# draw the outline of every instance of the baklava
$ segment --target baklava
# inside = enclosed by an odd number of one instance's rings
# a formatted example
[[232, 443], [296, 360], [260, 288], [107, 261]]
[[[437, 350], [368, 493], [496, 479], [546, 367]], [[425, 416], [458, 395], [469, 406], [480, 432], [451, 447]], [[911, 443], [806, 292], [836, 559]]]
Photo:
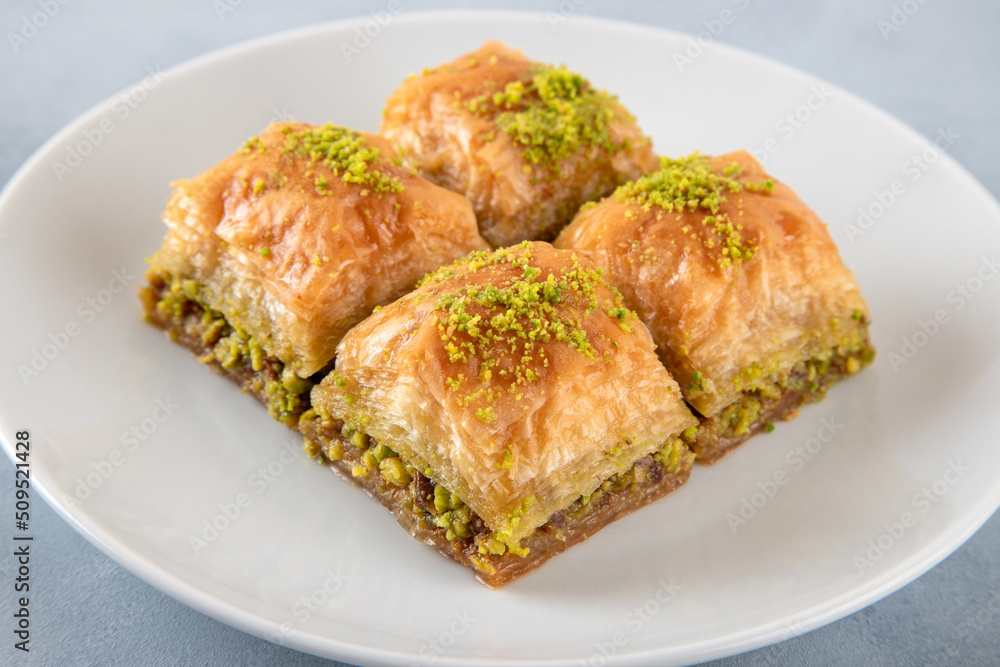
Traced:
[[338, 345], [335, 370], [312, 390], [312, 406], [298, 425], [307, 438], [307, 449], [359, 484], [391, 510], [409, 533], [475, 570], [479, 579], [491, 587], [503, 586], [616, 519], [678, 488], [688, 477], [694, 457], [687, 445], [698, 423], [681, 399], [680, 388], [657, 358], [648, 330], [595, 268], [575, 254], [538, 242], [473, 254], [426, 277], [418, 289], [374, 313], [350, 331]]
[[263, 400], [274, 417], [293, 426], [307, 405], [312, 384], [331, 368], [335, 349], [345, 333], [379, 305], [388, 303], [411, 290], [423, 275], [471, 251], [489, 248], [478, 233], [474, 213], [465, 198], [430, 183], [393, 162], [390, 147], [382, 137], [340, 127], [274, 123], [231, 156], [196, 177], [176, 182], [162, 219], [169, 228], [160, 250], [149, 260], [148, 286], [139, 291], [149, 320], [165, 328], [171, 337], [194, 351], [202, 361], [224, 372]]
[[410, 77], [390, 96], [383, 114], [382, 131], [397, 147], [400, 157], [430, 180], [467, 196], [473, 204], [484, 238], [495, 246], [507, 246], [527, 239], [551, 241], [584, 202], [603, 197], [619, 185], [659, 166], [649, 140], [640, 130], [633, 116], [609, 93], [594, 88], [583, 76], [564, 68], [535, 62], [498, 42], [489, 42], [479, 49], [440, 67]]
[[700, 461], [712, 462], [761, 429], [771, 430], [773, 421], [792, 417], [803, 402], [821, 399], [830, 385], [870, 364], [875, 354], [868, 335], [869, 312], [854, 276], [842, 261], [824, 223], [790, 188], [773, 178], [745, 151], [710, 158], [696, 154], [675, 160], [664, 158], [660, 169], [624, 185], [599, 203], [585, 206], [554, 242], [556, 247], [573, 249], [607, 270], [607, 279], [617, 286], [650, 329], [663, 362], [683, 388], [685, 399], [703, 417], [693, 448]]

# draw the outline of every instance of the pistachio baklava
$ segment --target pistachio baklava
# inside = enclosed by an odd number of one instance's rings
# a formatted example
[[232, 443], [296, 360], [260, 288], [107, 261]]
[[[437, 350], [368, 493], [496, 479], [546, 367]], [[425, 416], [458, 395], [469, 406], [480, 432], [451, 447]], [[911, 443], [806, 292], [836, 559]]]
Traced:
[[593, 266], [575, 254], [537, 241], [508, 248], [474, 253], [429, 275], [416, 290], [378, 311], [349, 331], [337, 348], [335, 370], [311, 391], [312, 407], [299, 421], [308, 449], [380, 500], [412, 535], [475, 570], [479, 579], [491, 587], [503, 586], [620, 517], [676, 489], [687, 480], [694, 457], [686, 443], [694, 440], [697, 421], [682, 401], [679, 387], [658, 359], [647, 328]]
[[703, 418], [692, 447], [701, 461], [712, 462], [759, 430], [770, 430], [773, 421], [793, 417], [802, 403], [822, 398], [830, 385], [863, 369], [875, 356], [868, 335], [869, 312], [853, 273], [845, 266], [823, 221], [788, 187], [772, 177], [745, 151], [711, 158], [695, 154], [677, 160], [664, 158], [660, 169], [624, 185], [599, 203], [585, 206], [555, 241], [555, 247], [573, 249], [607, 270], [607, 279], [621, 289], [626, 301], [650, 328], [661, 359], [683, 388], [685, 399]]
[[410, 77], [390, 96], [383, 114], [382, 131], [396, 146], [401, 158], [430, 180], [467, 196], [472, 203], [484, 238], [496, 247], [528, 240], [551, 240], [585, 202], [600, 198], [620, 184], [658, 167], [649, 139], [643, 134], [632, 115], [610, 93], [594, 88], [586, 78], [563, 67], [536, 63], [498, 42], [491, 42], [452, 62]]
[[165, 328], [171, 337], [194, 351], [201, 360], [228, 375], [265, 401], [274, 417], [293, 426], [307, 405], [312, 384], [332, 367], [334, 352], [344, 333], [378, 306], [409, 292], [423, 275], [473, 250], [489, 248], [478, 233], [474, 213], [465, 198], [428, 182], [392, 161], [391, 150], [384, 138], [335, 126], [279, 122], [245, 143], [236, 153], [196, 177], [175, 182], [163, 218], [168, 230], [160, 250], [149, 259], [148, 286], [139, 291], [149, 320]]

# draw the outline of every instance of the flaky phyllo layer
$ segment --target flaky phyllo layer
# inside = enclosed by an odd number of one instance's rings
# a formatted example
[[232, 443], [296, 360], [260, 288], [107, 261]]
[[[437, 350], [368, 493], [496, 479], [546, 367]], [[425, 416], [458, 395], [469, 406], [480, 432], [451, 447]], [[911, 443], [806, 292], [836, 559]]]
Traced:
[[380, 137], [329, 125], [320, 127], [296, 123], [274, 124], [227, 159], [194, 178], [177, 181], [163, 217], [169, 229], [161, 250], [150, 259], [151, 269], [191, 282], [197, 289], [196, 300], [224, 316], [231, 325], [253, 337], [254, 343], [304, 378], [327, 366], [341, 337], [377, 305], [387, 303], [410, 290], [422, 275], [471, 251], [488, 247], [477, 232], [475, 217], [466, 199], [423, 180], [391, 161], [392, 148]]
[[555, 250], [545, 243], [527, 243], [489, 253], [475, 253], [428, 276], [417, 290], [379, 311], [353, 329], [338, 346], [336, 370], [312, 391], [313, 408], [392, 448], [408, 462], [459, 496], [505, 543], [513, 547], [556, 512], [593, 490], [610, 475], [627, 469], [641, 457], [660, 449], [671, 437], [697, 424], [681, 400], [679, 388], [657, 359], [647, 330], [593, 266], [569, 252]]

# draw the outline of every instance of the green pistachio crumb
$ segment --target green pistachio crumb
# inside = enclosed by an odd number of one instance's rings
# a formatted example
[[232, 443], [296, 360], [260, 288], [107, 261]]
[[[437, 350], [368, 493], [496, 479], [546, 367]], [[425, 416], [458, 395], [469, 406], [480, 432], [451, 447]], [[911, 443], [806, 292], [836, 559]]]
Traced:
[[524, 159], [533, 164], [552, 164], [575, 155], [582, 149], [597, 147], [611, 154], [626, 148], [625, 142], [616, 143], [610, 132], [610, 123], [616, 118], [614, 97], [604, 91], [594, 89], [584, 77], [565, 68], [536, 64], [528, 72], [529, 79], [509, 82], [502, 89], [466, 100], [464, 106], [471, 113], [496, 113], [496, 126], [522, 147]]
[[[727, 195], [745, 190], [756, 192], [773, 190], [773, 182], [769, 179], [760, 184], [745, 183], [735, 178], [742, 170], [732, 165], [719, 171], [710, 165], [707, 157], [695, 153], [678, 159], [662, 158], [660, 170], [620, 186], [613, 195], [617, 202], [640, 205], [646, 210], [656, 207], [669, 212], [703, 212], [702, 225], [705, 229], [704, 245], [709, 249], [720, 246], [719, 266], [724, 269], [752, 258], [756, 251], [752, 241], [743, 238], [742, 225], [736, 223], [725, 213], [720, 212], [720, 207], [727, 199]], [[690, 233], [692, 228], [685, 226], [681, 232]]]
[[399, 457], [392, 456], [384, 459], [380, 461], [379, 466], [380, 471], [385, 478], [391, 483], [399, 487], [405, 487], [413, 480], [407, 471], [405, 465]]
[[700, 391], [704, 389], [703, 382], [703, 374], [699, 371], [696, 370], [691, 372], [691, 376], [690, 383], [688, 387], [689, 390]]
[[[312, 128], [297, 132], [288, 132], [286, 138], [285, 153], [307, 158], [312, 162], [323, 164], [344, 182], [370, 187], [379, 193], [397, 193], [403, 190], [402, 183], [395, 177], [377, 168], [376, 164], [380, 161], [380, 150], [369, 145], [368, 141], [361, 133], [330, 124], [320, 127]], [[321, 194], [328, 193], [328, 183], [325, 177], [317, 174], [315, 181], [316, 190]]]
[[325, 454], [328, 459], [332, 461], [339, 460], [343, 457], [343, 447], [342, 443], [338, 441], [335, 441], [330, 443], [327, 448]]
[[[504, 394], [521, 401], [527, 385], [540, 381], [551, 365], [546, 350], [556, 345], [566, 345], [588, 359], [612, 363], [621, 348], [602, 331], [598, 336], [594, 328], [602, 321], [619, 327], [625, 335], [634, 335], [635, 313], [625, 306], [623, 296], [607, 283], [599, 269], [585, 267], [577, 256], [569, 252], [566, 264], [555, 267], [540, 263], [534, 258], [535, 246], [526, 242], [491, 252], [478, 251], [421, 279], [415, 299], [433, 299], [434, 308], [425, 325], [435, 327], [443, 357], [458, 367], [445, 378], [446, 388], [457, 393], [456, 398], [483, 422], [490, 423], [496, 419], [496, 401]], [[476, 273], [485, 273], [487, 278], [470, 280]]]
[[253, 136], [246, 141], [241, 147], [238, 152], [242, 154], [262, 153], [265, 149], [263, 141], [257, 136]]
[[862, 366], [861, 362], [858, 358], [854, 357], [848, 357], [846, 363], [846, 367], [847, 373], [852, 375], [860, 371]]
[[311, 458], [315, 458], [321, 453], [321, 447], [317, 443], [307, 438], [303, 442], [303, 448], [307, 456]]

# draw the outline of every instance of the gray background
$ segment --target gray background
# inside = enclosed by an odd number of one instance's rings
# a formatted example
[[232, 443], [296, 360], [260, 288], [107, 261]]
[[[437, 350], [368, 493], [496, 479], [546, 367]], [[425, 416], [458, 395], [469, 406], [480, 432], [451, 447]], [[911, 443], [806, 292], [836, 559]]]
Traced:
[[[995, 196], [1000, 195], [1000, 4], [992, 0], [844, 0], [828, 3], [754, 0], [719, 40], [797, 67], [867, 99], [930, 138], [949, 124], [964, 137], [950, 153]], [[388, 0], [280, 3], [261, 0], [231, 0], [237, 7], [220, 20], [211, 0], [186, 0], [168, 3], [70, 0], [30, 42], [15, 53], [6, 35], [21, 28], [22, 17], [38, 12], [37, 0], [3, 0], [0, 17], [0, 186], [53, 133], [95, 104], [141, 79], [148, 63], [163, 69], [210, 51], [279, 30], [383, 10]], [[0, 664], [259, 665], [333, 665], [338, 664], [272, 644], [210, 619], [153, 589], [102, 554], [42, 503], [34, 505], [33, 630], [30, 656], [14, 650], [9, 632], [13, 597], [10, 555], [0, 565]], [[994, 516], [979, 532], [937, 567], [893, 595], [843, 620], [782, 643], [711, 664], [727, 666], [773, 664], [846, 665], [1000, 665], [1000, 517]], [[733, 2], [659, 3], [586, 0], [575, 12], [696, 33]], [[404, 12], [473, 7], [559, 11], [559, 0], [536, 2], [425, 2], [402, 0]], [[895, 5], [917, 10], [900, 29], [884, 38], [877, 21], [889, 18]], [[0, 476], [4, 514], [12, 505], [12, 468], [4, 462]], [[13, 324], [0, 312], [0, 329]]]

